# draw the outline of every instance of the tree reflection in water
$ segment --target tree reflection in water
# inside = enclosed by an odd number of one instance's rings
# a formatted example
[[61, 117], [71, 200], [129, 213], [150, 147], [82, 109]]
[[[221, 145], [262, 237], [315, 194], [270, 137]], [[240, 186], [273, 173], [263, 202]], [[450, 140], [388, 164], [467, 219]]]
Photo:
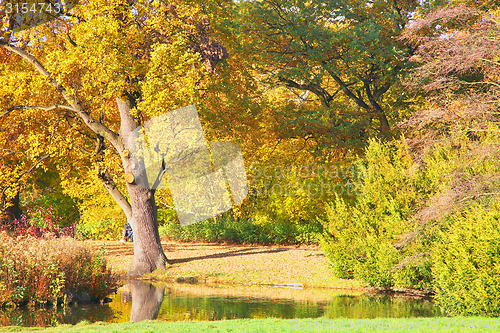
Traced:
[[35, 308], [27, 307], [12, 309], [0, 309], [0, 326], [10, 325], [27, 326], [56, 326], [60, 324], [75, 324], [85, 320], [92, 323], [98, 321], [112, 323], [135, 322], [145, 320], [181, 321], [190, 320], [218, 320], [242, 318], [315, 318], [324, 316], [328, 318], [397, 318], [432, 317], [441, 315], [438, 307], [429, 300], [410, 297], [383, 295], [364, 295], [360, 292], [349, 295], [346, 291], [306, 288], [301, 290], [263, 286], [231, 286], [175, 283], [154, 285], [140, 280], [129, 280], [113, 294], [109, 296], [109, 303], [63, 306], [47, 308]]
[[158, 287], [154, 286], [153, 284], [138, 280], [128, 280], [126, 286], [131, 292], [132, 296], [132, 306], [130, 318], [130, 321], [135, 322], [146, 320], [152, 320], [157, 319], [164, 296], [165, 288], [164, 286]]

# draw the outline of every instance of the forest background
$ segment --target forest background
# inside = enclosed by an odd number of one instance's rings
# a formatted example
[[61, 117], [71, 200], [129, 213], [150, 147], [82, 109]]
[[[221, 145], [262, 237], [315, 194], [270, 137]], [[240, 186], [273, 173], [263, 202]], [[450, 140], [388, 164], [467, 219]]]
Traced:
[[14, 33], [8, 29], [12, 22], [4, 18], [0, 38], [0, 205], [3, 229], [12, 233], [67, 233], [79, 239], [120, 239], [124, 223], [132, 216], [127, 190], [127, 150], [113, 134], [124, 127], [123, 112], [138, 126], [158, 114], [191, 104], [196, 105], [208, 141], [232, 141], [242, 148], [249, 181], [248, 197], [240, 206], [210, 220], [180, 228], [169, 189], [153, 191], [159, 237], [170, 240], [259, 244], [320, 244], [338, 277], [359, 279], [373, 286], [385, 288], [415, 288], [434, 292], [438, 301], [450, 313], [499, 315], [500, 311], [500, 232], [498, 115], [500, 78], [499, 12], [495, 1], [332, 1], [272, 0], [241, 2], [82, 0], [66, 15], [56, 20]]

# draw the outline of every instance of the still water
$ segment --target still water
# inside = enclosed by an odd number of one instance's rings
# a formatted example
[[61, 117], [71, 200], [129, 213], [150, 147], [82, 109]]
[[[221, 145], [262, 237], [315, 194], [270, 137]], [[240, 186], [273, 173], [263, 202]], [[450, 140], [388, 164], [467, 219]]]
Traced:
[[214, 320], [244, 318], [312, 318], [324, 316], [330, 318], [366, 318], [389, 317], [397, 318], [414, 317], [431, 317], [440, 315], [438, 308], [428, 299], [406, 297], [400, 296], [369, 295], [353, 292], [342, 292], [324, 289], [297, 289], [277, 287], [251, 286], [216, 286], [181, 284], [152, 284], [141, 281], [128, 281], [125, 285], [118, 289], [116, 293], [110, 296], [110, 302], [102, 305], [78, 305], [55, 309], [0, 309], [0, 324], [5, 325], [34, 326], [51, 326], [59, 324], [75, 324], [84, 320], [90, 322], [102, 321], [111, 323], [152, 319], [169, 321], [192, 320]]

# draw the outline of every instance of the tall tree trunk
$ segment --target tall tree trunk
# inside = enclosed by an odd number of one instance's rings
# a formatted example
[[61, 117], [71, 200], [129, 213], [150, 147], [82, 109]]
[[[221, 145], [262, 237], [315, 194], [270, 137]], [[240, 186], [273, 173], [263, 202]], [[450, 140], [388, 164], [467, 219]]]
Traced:
[[[149, 273], [157, 269], [165, 269], [167, 259], [162, 248], [158, 230], [157, 211], [154, 196], [154, 191], [138, 184], [148, 184], [145, 180], [146, 174], [138, 175], [134, 173], [136, 177], [131, 182], [127, 181], [127, 185], [132, 213], [132, 218], [130, 222], [132, 226], [134, 237], [134, 255], [132, 264], [128, 268], [128, 275], [134, 277]], [[133, 98], [127, 97], [117, 98], [117, 104], [119, 109], [121, 121], [121, 126], [120, 130], [124, 151], [119, 152], [121, 157], [124, 170], [127, 175], [132, 175], [132, 169], [131, 160], [129, 155], [128, 138], [139, 125], [131, 115], [130, 112], [134, 104]]]

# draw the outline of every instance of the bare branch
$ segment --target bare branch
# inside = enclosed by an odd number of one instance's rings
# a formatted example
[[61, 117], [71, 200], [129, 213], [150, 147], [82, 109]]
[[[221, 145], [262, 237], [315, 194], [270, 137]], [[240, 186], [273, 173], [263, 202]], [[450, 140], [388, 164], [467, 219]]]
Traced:
[[98, 177], [104, 186], [115, 200], [122, 209], [126, 216], [129, 221], [132, 219], [132, 209], [130, 204], [127, 199], [120, 190], [119, 190], [109, 172], [106, 170], [98, 169]]
[[324, 89], [318, 85], [316, 84], [311, 83], [307, 84], [301, 84], [294, 81], [290, 79], [280, 78], [279, 77], [279, 81], [286, 85], [287, 87], [294, 88], [301, 90], [307, 90], [312, 92], [317, 96], [319, 97], [323, 105], [328, 107], [329, 106], [332, 99], [332, 96]]
[[32, 172], [41, 162], [51, 156], [49, 154], [41, 156], [28, 170], [26, 170], [20, 174], [17, 178], [17, 180], [20, 180], [24, 175]]
[[45, 111], [49, 111], [57, 109], [64, 109], [72, 111], [75, 111], [73, 107], [67, 105], [63, 105], [55, 104], [51, 106], [18, 106], [12, 107], [0, 114], [0, 118], [1, 118], [15, 110], [37, 109], [43, 110]]

